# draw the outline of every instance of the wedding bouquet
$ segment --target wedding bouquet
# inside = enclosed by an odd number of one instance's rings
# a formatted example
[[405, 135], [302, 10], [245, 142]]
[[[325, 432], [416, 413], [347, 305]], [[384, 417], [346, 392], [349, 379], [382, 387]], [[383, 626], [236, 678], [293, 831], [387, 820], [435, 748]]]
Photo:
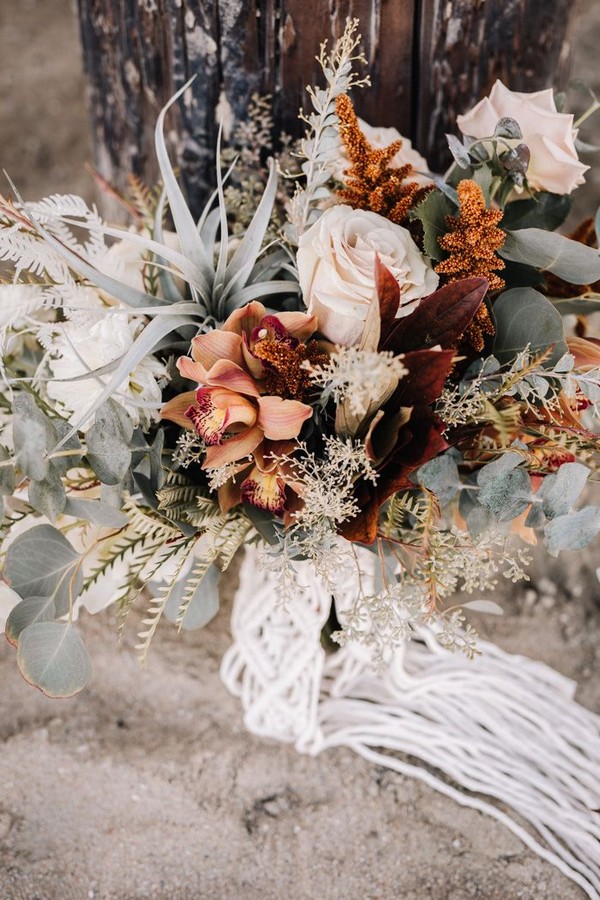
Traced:
[[[324, 83], [308, 89], [312, 110], [300, 114], [307, 133], [297, 145], [283, 137], [264, 159], [273, 139], [268, 100], [255, 97], [246, 121], [216, 147], [215, 189], [198, 220], [190, 212], [168, 156], [164, 135], [165, 115], [190, 85], [179, 90], [157, 119], [156, 150], [162, 182], [153, 190], [133, 181], [125, 203], [133, 219], [129, 230], [107, 224], [77, 196], [52, 196], [40, 202], [25, 202], [16, 189], [0, 202], [0, 258], [13, 267], [0, 290], [0, 489], [2, 504], [0, 614], [23, 676], [51, 697], [70, 696], [90, 679], [89, 657], [75, 625], [80, 608], [93, 612], [115, 603], [121, 629], [135, 603], [147, 605], [138, 647], [143, 657], [163, 616], [184, 628], [202, 627], [218, 612], [219, 576], [246, 545], [256, 544], [283, 607], [297, 605], [307, 590], [298, 567], [309, 565], [334, 598], [342, 573], [356, 571], [354, 601], [331, 611], [326, 631], [332, 646], [360, 641], [379, 665], [424, 625], [443, 646], [475, 655], [478, 641], [462, 610], [499, 611], [488, 598], [455, 605], [453, 593], [491, 591], [499, 577], [524, 579], [528, 545], [542, 538], [550, 554], [582, 548], [600, 531], [600, 507], [579, 502], [598, 461], [597, 417], [600, 394], [600, 343], [588, 330], [600, 306], [599, 219], [585, 221], [568, 237], [559, 232], [569, 212], [571, 194], [584, 180], [573, 116], [558, 110], [551, 90], [520, 95], [501, 84], [457, 122], [460, 134], [447, 137], [455, 163], [443, 177], [430, 173], [426, 161], [393, 129], [374, 128], [357, 118], [349, 92], [366, 84], [354, 21], [330, 51], [320, 49]], [[362, 578], [365, 553], [370, 554], [375, 575]]]

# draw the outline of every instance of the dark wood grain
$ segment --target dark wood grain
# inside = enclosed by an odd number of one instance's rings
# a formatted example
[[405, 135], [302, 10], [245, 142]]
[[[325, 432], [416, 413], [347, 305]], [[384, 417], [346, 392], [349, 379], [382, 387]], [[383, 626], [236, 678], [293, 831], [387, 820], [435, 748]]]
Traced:
[[88, 82], [97, 166], [103, 176], [120, 187], [128, 170], [152, 183], [157, 175], [153, 146], [153, 131], [158, 111], [171, 94], [197, 73], [193, 88], [172, 115], [168, 127], [170, 147], [179, 166], [192, 207], [198, 209], [210, 183], [214, 164], [217, 105], [228, 110], [233, 120], [243, 118], [252, 92], [272, 93], [277, 127], [296, 134], [298, 130], [297, 111], [303, 101], [304, 86], [318, 77], [319, 68], [315, 58], [322, 39], [334, 40], [341, 33], [347, 16], [359, 17], [373, 86], [356, 94], [358, 112], [371, 123], [395, 126], [412, 138], [436, 168], [446, 164], [444, 133], [452, 128], [457, 114], [472, 105], [498, 77], [518, 90], [534, 90], [554, 84], [567, 67], [568, 45], [565, 41], [570, 15], [571, 0], [397, 0], [130, 0], [78, 0], [81, 34]]

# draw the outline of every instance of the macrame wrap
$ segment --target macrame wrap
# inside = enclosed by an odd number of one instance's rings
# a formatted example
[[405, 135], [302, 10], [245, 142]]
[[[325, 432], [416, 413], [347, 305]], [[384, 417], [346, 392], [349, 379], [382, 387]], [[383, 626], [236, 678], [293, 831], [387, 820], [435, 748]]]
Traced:
[[[256, 549], [246, 550], [232, 616], [233, 643], [222, 661], [221, 677], [228, 690], [242, 700], [245, 726], [256, 735], [294, 744], [298, 751], [314, 755], [333, 746], [348, 746], [369, 761], [421, 780], [461, 804], [493, 816], [522, 840], [525, 845], [577, 883], [592, 898], [600, 898], [600, 717], [573, 702], [575, 684], [546, 665], [506, 653], [491, 643], [479, 642], [482, 655], [473, 661], [443, 649], [427, 628], [397, 651], [384, 672], [373, 670], [368, 649], [354, 643], [327, 655], [321, 644], [321, 630], [329, 615], [332, 599], [309, 563], [298, 563], [299, 580], [305, 591], [284, 607], [278, 599], [276, 582], [258, 565]], [[353, 600], [357, 574], [350, 568], [336, 589], [336, 609], [340, 617]], [[441, 771], [453, 781], [454, 787], [435, 775], [433, 770]], [[365, 552], [361, 567], [372, 565], [373, 556]], [[423, 761], [423, 767], [406, 762], [406, 755]], [[494, 800], [513, 811], [506, 813]]]

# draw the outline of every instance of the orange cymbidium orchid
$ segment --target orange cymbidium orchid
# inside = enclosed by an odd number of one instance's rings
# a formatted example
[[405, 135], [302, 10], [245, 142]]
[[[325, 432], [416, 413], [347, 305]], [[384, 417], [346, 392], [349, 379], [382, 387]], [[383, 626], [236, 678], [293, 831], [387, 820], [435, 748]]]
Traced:
[[[306, 342], [316, 332], [317, 322], [315, 317], [293, 312], [269, 315], [262, 304], [253, 302], [233, 313], [220, 329], [196, 336], [192, 341], [191, 356], [179, 358], [177, 365], [182, 376], [199, 384], [198, 388], [175, 397], [163, 407], [162, 417], [198, 434], [207, 447], [203, 468], [212, 470], [233, 463], [232, 478], [219, 492], [222, 508], [230, 508], [242, 499], [275, 512], [283, 510], [284, 489], [282, 477], [266, 461], [272, 454], [269, 442], [292, 441], [298, 437], [305, 421], [312, 416], [312, 407], [304, 401], [310, 389], [309, 375], [301, 363], [323, 353], [315, 341]], [[251, 455], [255, 458], [252, 470], [242, 481], [241, 472], [246, 473]]]

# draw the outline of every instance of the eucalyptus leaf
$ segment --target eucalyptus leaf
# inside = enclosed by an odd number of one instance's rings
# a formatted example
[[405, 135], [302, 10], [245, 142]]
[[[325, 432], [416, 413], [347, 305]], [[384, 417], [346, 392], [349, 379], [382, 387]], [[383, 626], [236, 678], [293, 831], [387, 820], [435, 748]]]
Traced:
[[545, 477], [537, 495], [542, 499], [544, 513], [550, 519], [565, 515], [573, 508], [587, 482], [590, 472], [587, 467], [577, 462], [564, 463], [556, 473], [549, 474]]
[[514, 520], [525, 510], [531, 501], [532, 497], [529, 475], [523, 469], [516, 469], [498, 476], [481, 487], [479, 498], [480, 504], [490, 511], [499, 522], [506, 522]]
[[477, 475], [477, 481], [480, 488], [478, 496], [478, 502], [492, 513], [495, 519], [500, 522], [506, 522], [511, 521], [520, 515], [532, 501], [531, 485], [528, 473], [518, 467], [521, 461], [520, 455], [510, 452], [501, 455], [498, 459], [482, 468]]
[[[15, 488], [15, 467], [12, 465], [4, 465], [0, 466], [0, 497], [3, 495], [12, 495]], [[11, 460], [11, 456], [7, 448], [0, 444], [0, 462], [7, 463]]]
[[521, 129], [518, 122], [513, 117], [501, 117], [498, 121], [495, 128], [493, 136], [497, 138], [515, 139], [519, 140], [523, 137]]
[[471, 164], [471, 159], [468, 151], [458, 137], [452, 134], [445, 134], [449, 149], [457, 165], [462, 169], [468, 169]]
[[196, 588], [181, 622], [181, 630], [192, 630], [205, 627], [217, 614], [220, 606], [218, 585], [220, 576], [219, 570], [215, 564], [209, 566], [203, 578]]
[[460, 604], [463, 609], [469, 609], [481, 613], [501, 616], [504, 615], [504, 611], [500, 605], [493, 601], [485, 599], [479, 599]]
[[537, 228], [552, 231], [559, 227], [565, 220], [571, 208], [571, 201], [568, 195], [560, 195], [547, 192], [540, 192], [533, 198], [526, 200], [520, 200], [510, 203], [505, 207], [502, 222], [503, 228], [509, 231], [531, 228]]
[[69, 496], [62, 514], [81, 520], [90, 522], [100, 527], [111, 528], [122, 528], [128, 524], [129, 520], [127, 516], [118, 509], [106, 502], [95, 500], [79, 499]]
[[128, 447], [134, 434], [134, 427], [131, 418], [122, 405], [109, 398], [97, 411], [95, 417], [95, 425], [112, 434]]
[[600, 312], [600, 293], [589, 293], [578, 297], [566, 298], [560, 298], [548, 297], [553, 306], [563, 315], [568, 315], [585, 316], [594, 313]]
[[5, 635], [7, 639], [13, 646], [17, 645], [19, 636], [24, 629], [37, 622], [53, 621], [56, 617], [54, 599], [45, 597], [29, 597], [20, 601], [10, 612], [5, 625]]
[[46, 516], [49, 521], [54, 523], [65, 507], [67, 498], [65, 488], [56, 467], [50, 462], [44, 479], [39, 481], [31, 481], [28, 491], [29, 502], [34, 509]]
[[527, 264], [552, 273], [573, 284], [592, 284], [600, 279], [600, 252], [577, 241], [572, 240], [554, 232], [550, 232], [537, 228], [524, 228], [516, 231], [507, 231], [503, 247], [498, 251], [502, 257], [513, 261]]
[[544, 541], [549, 553], [556, 557], [561, 550], [578, 550], [588, 545], [600, 531], [600, 507], [589, 506], [572, 513], [556, 517], [547, 524], [544, 530]]
[[83, 577], [79, 566], [80, 556], [60, 531], [51, 525], [42, 524], [35, 526], [19, 535], [10, 545], [7, 551], [3, 575], [11, 588], [23, 598], [34, 597], [54, 597], [57, 615], [63, 615], [69, 610], [70, 600], [75, 600], [83, 588]]
[[88, 652], [81, 638], [72, 624], [55, 622], [37, 622], [24, 629], [19, 637], [17, 655], [17, 662], [20, 670], [26, 680], [41, 690], [45, 695], [55, 698], [67, 698], [79, 692], [87, 685], [91, 677], [91, 664]]
[[494, 356], [503, 364], [510, 363], [527, 345], [534, 354], [554, 346], [554, 351], [545, 365], [558, 361], [567, 350], [562, 317], [549, 300], [533, 288], [515, 288], [504, 292], [494, 301], [493, 310], [496, 331], [493, 352]]
[[101, 482], [113, 485], [122, 482], [128, 471], [131, 461], [131, 452], [125, 443], [108, 428], [100, 424], [95, 424], [86, 432], [86, 440], [87, 446], [86, 457], [90, 466]]
[[34, 399], [29, 393], [20, 392], [14, 398], [12, 404], [13, 441], [17, 463], [24, 475], [35, 480], [44, 480], [48, 468], [47, 449], [56, 441], [56, 434], [49, 419], [45, 415], [37, 406]]
[[419, 483], [436, 496], [442, 506], [451, 501], [461, 489], [461, 483], [458, 468], [453, 458], [448, 454], [444, 454], [430, 461], [419, 468], [416, 474]]

